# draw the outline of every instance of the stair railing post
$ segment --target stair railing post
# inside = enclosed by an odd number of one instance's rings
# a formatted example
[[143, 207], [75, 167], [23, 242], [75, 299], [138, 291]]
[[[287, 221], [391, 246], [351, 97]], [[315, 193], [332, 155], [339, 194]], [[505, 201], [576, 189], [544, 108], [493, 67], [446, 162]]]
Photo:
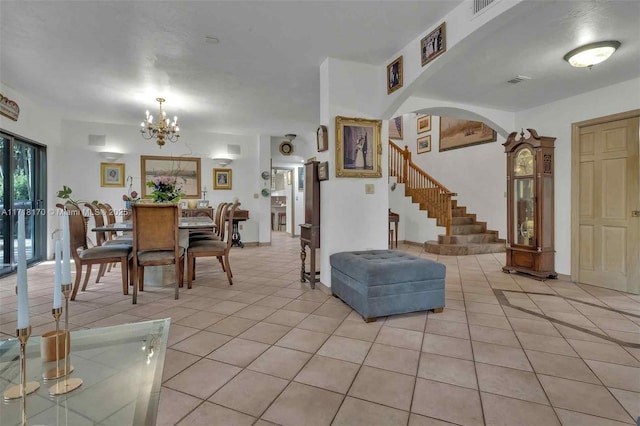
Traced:
[[409, 179], [408, 180], [409, 167], [409, 163], [411, 160], [411, 153], [407, 145], [405, 145], [405, 149], [402, 153], [403, 157], [403, 176], [405, 185], [408, 187]]

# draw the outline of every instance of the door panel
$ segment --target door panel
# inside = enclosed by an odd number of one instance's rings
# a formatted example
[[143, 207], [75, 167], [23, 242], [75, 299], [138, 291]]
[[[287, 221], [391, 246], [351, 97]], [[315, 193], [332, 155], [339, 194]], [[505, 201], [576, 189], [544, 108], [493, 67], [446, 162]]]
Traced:
[[639, 127], [638, 117], [581, 127], [579, 136], [578, 159], [578, 198], [576, 203], [578, 224], [577, 241], [578, 268], [576, 281], [638, 294], [640, 286], [640, 218], [633, 216], [632, 211], [640, 208], [638, 139]]

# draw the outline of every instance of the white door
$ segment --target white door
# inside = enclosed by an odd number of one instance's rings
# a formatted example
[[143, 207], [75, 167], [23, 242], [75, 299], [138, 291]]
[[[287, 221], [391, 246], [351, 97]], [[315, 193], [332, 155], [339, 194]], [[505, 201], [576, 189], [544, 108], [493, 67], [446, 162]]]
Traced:
[[578, 282], [634, 293], [640, 293], [640, 198], [639, 175], [639, 117], [634, 117], [578, 127], [578, 147], [574, 146], [573, 155], [577, 155], [578, 162], [574, 175], [578, 185], [573, 187], [578, 194], [574, 201], [578, 222], [576, 238], [577, 254], [577, 277], [573, 278]]

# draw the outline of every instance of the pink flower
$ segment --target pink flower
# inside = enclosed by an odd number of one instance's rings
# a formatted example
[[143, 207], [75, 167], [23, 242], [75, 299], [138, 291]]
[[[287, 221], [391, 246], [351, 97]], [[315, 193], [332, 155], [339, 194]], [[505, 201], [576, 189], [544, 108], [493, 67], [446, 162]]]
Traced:
[[138, 197], [138, 193], [136, 191], [132, 191], [131, 193], [131, 197], [133, 198], [137, 198]]

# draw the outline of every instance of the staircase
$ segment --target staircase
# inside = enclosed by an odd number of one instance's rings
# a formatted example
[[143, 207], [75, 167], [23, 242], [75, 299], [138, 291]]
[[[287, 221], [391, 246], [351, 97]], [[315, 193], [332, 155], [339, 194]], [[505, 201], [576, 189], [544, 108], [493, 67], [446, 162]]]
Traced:
[[424, 245], [425, 251], [436, 254], [447, 255], [469, 255], [489, 253], [505, 252], [505, 239], [498, 239], [498, 231], [486, 230], [486, 222], [480, 222], [476, 221], [476, 215], [471, 213], [467, 213], [465, 206], [458, 206], [456, 200], [452, 200], [452, 223], [450, 235], [438, 235], [438, 241], [427, 241]]
[[389, 140], [389, 175], [397, 178], [397, 182], [405, 184], [405, 196], [410, 196], [413, 202], [419, 204], [420, 210], [426, 210], [430, 218], [436, 219], [437, 225], [446, 228], [446, 235], [438, 235], [438, 241], [426, 241], [425, 250], [430, 253], [446, 255], [465, 255], [500, 252], [505, 252], [505, 240], [498, 239], [498, 231], [486, 230], [486, 222], [477, 222], [475, 214], [467, 213], [466, 207], [457, 205], [457, 201], [451, 198], [456, 195], [414, 164], [411, 160], [411, 153], [407, 146], [404, 150]]

